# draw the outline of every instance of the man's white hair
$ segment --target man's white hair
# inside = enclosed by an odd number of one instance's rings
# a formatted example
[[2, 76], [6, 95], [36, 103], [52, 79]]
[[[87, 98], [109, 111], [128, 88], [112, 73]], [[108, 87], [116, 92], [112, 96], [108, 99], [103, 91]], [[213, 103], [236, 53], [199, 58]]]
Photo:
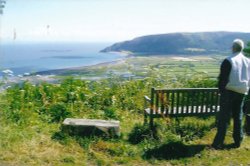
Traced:
[[239, 39], [235, 39], [233, 42], [233, 45], [237, 45], [241, 47], [241, 50], [245, 49], [244, 48], [244, 44], [243, 40]]

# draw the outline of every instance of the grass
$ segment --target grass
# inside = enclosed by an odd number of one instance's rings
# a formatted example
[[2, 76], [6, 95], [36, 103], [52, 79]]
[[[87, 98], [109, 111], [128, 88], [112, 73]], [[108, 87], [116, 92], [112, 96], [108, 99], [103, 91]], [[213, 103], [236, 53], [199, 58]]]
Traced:
[[[147, 125], [143, 126], [143, 95], [149, 95], [151, 86], [162, 87], [200, 87], [215, 85], [209, 78], [215, 78], [218, 71], [218, 56], [203, 62], [205, 57], [189, 57], [198, 59], [198, 61], [177, 61], [170, 58], [156, 57], [152, 58], [142, 57], [127, 59], [125, 63], [102, 66], [94, 70], [101, 75], [110, 71], [128, 71], [147, 77], [141, 80], [132, 80], [122, 79], [112, 74], [112, 78], [95, 81], [83, 81], [71, 79], [67, 79], [56, 85], [44, 83], [34, 86], [28, 83], [9, 89], [0, 95], [0, 165], [212, 165], [249, 165], [250, 145], [250, 138], [246, 136], [241, 147], [237, 149], [233, 149], [229, 146], [232, 142], [232, 122], [227, 133], [225, 143], [227, 148], [220, 150], [215, 150], [210, 147], [216, 132], [214, 117], [208, 118], [183, 118], [166, 120], [161, 118], [156, 120], [157, 125], [153, 132], [149, 130]], [[67, 117], [107, 119], [121, 120], [121, 138], [111, 138], [104, 136], [89, 135], [82, 137], [75, 135], [69, 135], [61, 131], [62, 120]], [[208, 74], [200, 74], [204, 69]]]
[[137, 152], [135, 147], [129, 144], [124, 140], [109, 140], [102, 138], [98, 138], [93, 137], [89, 138], [80, 138], [67, 136], [59, 138], [54, 137], [55, 133], [60, 132], [60, 124], [48, 124], [41, 122], [35, 124], [16, 125], [5, 124], [1, 123], [2, 129], [0, 132], [1, 136], [0, 149], [0, 164], [21, 165], [96, 165], [100, 165], [114, 163], [112, 164], [121, 163], [127, 163], [131, 161]]
[[[214, 122], [213, 118], [205, 120], [201, 119], [183, 119], [179, 125], [172, 121], [174, 127], [170, 127], [161, 119], [157, 120], [158, 126], [157, 125], [159, 139], [155, 139], [148, 137], [140, 142], [132, 143], [129, 140], [129, 136], [133, 131], [134, 127], [141, 123], [143, 120], [141, 115], [137, 115], [125, 114], [121, 123], [121, 128], [122, 136], [118, 139], [109, 139], [101, 137], [97, 137], [93, 136], [80, 138], [75, 136], [62, 136], [58, 138], [53, 137], [55, 133], [60, 132], [60, 124], [55, 124], [39, 122], [19, 125], [7, 123], [5, 125], [2, 118], [1, 123], [2, 128], [0, 132], [1, 136], [0, 157], [0, 164], [21, 165], [119, 165], [207, 165], [245, 165], [249, 164], [250, 142], [249, 137], [245, 137], [243, 144], [239, 149], [234, 149], [214, 150], [209, 148], [217, 129], [209, 127]], [[188, 139], [184, 136], [173, 134], [177, 131], [171, 131], [179, 126], [180, 130], [187, 131], [186, 135], [191, 135]], [[231, 136], [232, 126], [230, 126], [225, 143], [229, 146], [233, 141]], [[204, 130], [204, 126], [206, 126], [205, 132], [199, 136], [195, 137], [189, 132], [195, 129], [195, 131]], [[198, 120], [194, 126], [188, 127], [194, 120]]]
[[[67, 144], [67, 146], [63, 146], [58, 142], [53, 141], [51, 138], [51, 133], [56, 130], [57, 130], [57, 126], [50, 126], [39, 124], [41, 125], [33, 125], [29, 127], [20, 126], [16, 125], [8, 125], [8, 127], [5, 126], [1, 133], [1, 147], [0, 158], [1, 164], [22, 165], [59, 165], [64, 163], [64, 158], [68, 156], [73, 156], [75, 164], [79, 164], [86, 159], [86, 155], [83, 150], [74, 140], [70, 140]], [[71, 153], [74, 152], [74, 154]]]
[[[53, 136], [55, 133], [60, 131], [60, 124], [48, 124], [42, 122], [24, 125], [18, 125], [7, 123], [4, 124], [1, 118], [1, 124], [0, 163], [14, 165], [115, 165], [119, 164], [124, 165], [231, 165], [245, 165], [249, 164], [250, 142], [249, 137], [246, 137], [240, 149], [234, 149], [214, 150], [209, 148], [215, 134], [215, 129], [210, 130], [205, 132], [203, 136], [197, 138], [193, 138], [188, 141], [182, 141], [179, 137], [168, 131], [163, 131], [170, 128], [165, 128], [166, 124], [162, 120], [158, 120], [159, 126], [163, 126], [161, 139], [156, 140], [149, 138], [137, 144], [130, 143], [128, 137], [134, 127], [138, 123], [142, 123], [142, 117], [138, 115], [134, 116], [125, 113], [124, 118], [121, 124], [121, 131], [123, 134], [120, 139], [108, 139], [95, 137], [87, 138], [67, 137], [59, 139], [54, 139]], [[232, 143], [231, 133], [233, 128], [231, 126], [226, 137], [226, 144]], [[185, 120], [180, 123], [185, 126], [193, 120]], [[200, 120], [201, 125], [206, 122]], [[206, 121], [209, 124], [213, 119]]]

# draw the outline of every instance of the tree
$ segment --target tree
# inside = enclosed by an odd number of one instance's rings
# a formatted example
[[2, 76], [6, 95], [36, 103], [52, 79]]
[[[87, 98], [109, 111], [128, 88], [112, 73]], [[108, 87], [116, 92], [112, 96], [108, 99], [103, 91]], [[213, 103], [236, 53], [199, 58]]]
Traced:
[[249, 57], [250, 57], [250, 41], [249, 43], [248, 41], [247, 46], [244, 50], [245, 55]]
[[[250, 113], [249, 115], [250, 107], [250, 93], [249, 93], [245, 101], [245, 105], [244, 106], [246, 115], [246, 119], [245, 128], [247, 134], [250, 135], [250, 126], [249, 128], [250, 124]], [[248, 42], [247, 45], [247, 47], [243, 50], [245, 55], [248, 57], [250, 57], [250, 42]]]
[[4, 0], [0, 0], [0, 15], [3, 14], [3, 8], [5, 7], [6, 1]]

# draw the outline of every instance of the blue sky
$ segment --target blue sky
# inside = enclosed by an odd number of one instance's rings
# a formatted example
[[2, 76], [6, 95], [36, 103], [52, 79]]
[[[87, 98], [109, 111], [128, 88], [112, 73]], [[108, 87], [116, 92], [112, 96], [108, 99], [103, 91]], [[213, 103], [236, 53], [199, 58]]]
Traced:
[[16, 41], [73, 41], [96, 42], [114, 42], [126, 40], [145, 35], [166, 33], [179, 32], [223, 31], [231, 31], [250, 32], [249, 12], [250, 0], [7, 0], [4, 10], [4, 14], [0, 16], [0, 26], [1, 40], [6, 41], [13, 41], [14, 31], [16, 32]]

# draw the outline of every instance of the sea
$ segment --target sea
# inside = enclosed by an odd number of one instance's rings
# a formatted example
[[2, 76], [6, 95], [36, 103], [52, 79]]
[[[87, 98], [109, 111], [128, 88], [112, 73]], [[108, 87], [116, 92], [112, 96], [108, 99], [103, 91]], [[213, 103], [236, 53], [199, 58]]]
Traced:
[[124, 55], [111, 53], [102, 53], [99, 51], [110, 45], [113, 43], [80, 43], [82, 42], [74, 43], [70, 42], [40, 43], [17, 43], [13, 42], [11, 43], [1, 43], [0, 48], [0, 76], [2, 77], [5, 73], [5, 72], [10, 70], [12, 75], [20, 75], [49, 70], [58, 69], [87, 66], [94, 65], [101, 63], [109, 62], [118, 60], [124, 58]]

